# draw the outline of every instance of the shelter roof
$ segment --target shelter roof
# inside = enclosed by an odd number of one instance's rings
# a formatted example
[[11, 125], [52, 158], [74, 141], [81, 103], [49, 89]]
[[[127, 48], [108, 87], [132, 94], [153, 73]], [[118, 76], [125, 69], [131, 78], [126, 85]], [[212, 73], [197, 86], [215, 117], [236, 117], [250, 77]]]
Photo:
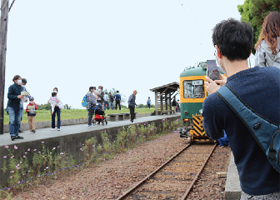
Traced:
[[161, 86], [150, 89], [150, 91], [157, 92], [167, 91], [167, 90], [172, 92], [173, 91], [177, 91], [178, 87], [179, 87], [179, 83], [177, 82], [174, 82]]

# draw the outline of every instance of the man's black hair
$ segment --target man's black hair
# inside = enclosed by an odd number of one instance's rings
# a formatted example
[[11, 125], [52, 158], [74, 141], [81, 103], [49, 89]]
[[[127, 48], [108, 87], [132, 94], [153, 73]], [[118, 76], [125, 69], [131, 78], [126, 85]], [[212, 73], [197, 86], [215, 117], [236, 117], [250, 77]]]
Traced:
[[117, 91], [115, 92], [119, 93], [119, 91]]
[[212, 37], [213, 45], [217, 45], [222, 55], [227, 57], [230, 61], [241, 60], [245, 60], [250, 56], [251, 50], [253, 46], [253, 30], [249, 24], [230, 18], [231, 19], [221, 21], [221, 22], [217, 24], [214, 28]]
[[52, 90], [55, 90], [56, 89], [58, 93], [58, 88], [56, 87]]
[[19, 75], [15, 75], [12, 80], [13, 81], [17, 80], [21, 77]]
[[26, 84], [27, 84], [27, 79], [23, 78], [22, 78], [22, 82]]
[[56, 92], [52, 92], [51, 96], [52, 94], [52, 97], [54, 97], [58, 94]]
[[89, 91], [90, 91], [95, 88], [92, 86], [90, 88], [89, 86]]

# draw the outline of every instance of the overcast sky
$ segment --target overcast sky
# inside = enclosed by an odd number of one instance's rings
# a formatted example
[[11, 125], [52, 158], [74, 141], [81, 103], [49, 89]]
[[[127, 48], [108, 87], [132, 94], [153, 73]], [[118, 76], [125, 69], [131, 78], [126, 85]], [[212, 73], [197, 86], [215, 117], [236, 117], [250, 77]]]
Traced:
[[128, 97], [135, 88], [139, 91], [136, 102], [145, 104], [148, 96], [154, 101], [154, 95], [149, 89], [175, 81], [179, 82], [179, 76], [185, 67], [193, 65], [197, 62], [213, 59], [214, 49], [211, 38], [213, 26], [222, 20], [230, 18], [241, 19], [236, 6], [242, 4], [245, 0], [112, 0], [17, 0], [14, 5], [9, 15], [5, 92], [5, 101], [7, 102], [7, 91], [12, 82], [13, 76], [17, 74], [28, 79], [27, 88], [38, 104], [43, 104], [47, 102], [54, 87], [59, 87], [59, 95], [64, 104], [68, 104], [76, 108], [81, 108], [81, 100], [88, 90], [89, 86], [103, 85], [105, 89], [115, 88]]

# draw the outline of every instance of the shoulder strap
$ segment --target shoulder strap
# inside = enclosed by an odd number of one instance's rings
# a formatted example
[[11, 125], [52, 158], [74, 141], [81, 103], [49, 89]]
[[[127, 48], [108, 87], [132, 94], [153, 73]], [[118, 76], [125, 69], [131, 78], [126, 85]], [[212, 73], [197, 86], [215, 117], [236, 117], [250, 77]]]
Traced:
[[[269, 139], [265, 140], [265, 138], [270, 138], [279, 127], [279, 125], [265, 118], [256, 112], [242, 101], [238, 95], [234, 93], [234, 92], [228, 85], [224, 85], [216, 92], [219, 96], [233, 111], [240, 119], [243, 123], [248, 129], [256, 141], [264, 152], [266, 153], [266, 149], [268, 148], [270, 144], [270, 140]], [[262, 137], [262, 140], [258, 139]]]

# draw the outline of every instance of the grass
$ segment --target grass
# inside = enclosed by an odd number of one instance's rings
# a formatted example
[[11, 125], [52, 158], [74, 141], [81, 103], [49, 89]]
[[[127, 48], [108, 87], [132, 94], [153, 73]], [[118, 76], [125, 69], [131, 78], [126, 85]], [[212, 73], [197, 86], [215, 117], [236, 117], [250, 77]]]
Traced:
[[[61, 113], [61, 120], [74, 119], [88, 118], [87, 117], [87, 110], [85, 109], [80, 109], [78, 110], [62, 110]], [[35, 118], [35, 122], [51, 121], [51, 111], [49, 110], [37, 110], [37, 114]], [[116, 113], [125, 113], [129, 112], [129, 109], [126, 109], [122, 108], [122, 110], [107, 110], [105, 111], [106, 115]], [[137, 108], [136, 107], [135, 112], [138, 112], [138, 114], [143, 113], [150, 113], [154, 111], [154, 109], [142, 108]], [[4, 124], [9, 124], [9, 117], [7, 113], [5, 111], [4, 116]], [[27, 123], [27, 115], [25, 111], [24, 111], [22, 123]]]

